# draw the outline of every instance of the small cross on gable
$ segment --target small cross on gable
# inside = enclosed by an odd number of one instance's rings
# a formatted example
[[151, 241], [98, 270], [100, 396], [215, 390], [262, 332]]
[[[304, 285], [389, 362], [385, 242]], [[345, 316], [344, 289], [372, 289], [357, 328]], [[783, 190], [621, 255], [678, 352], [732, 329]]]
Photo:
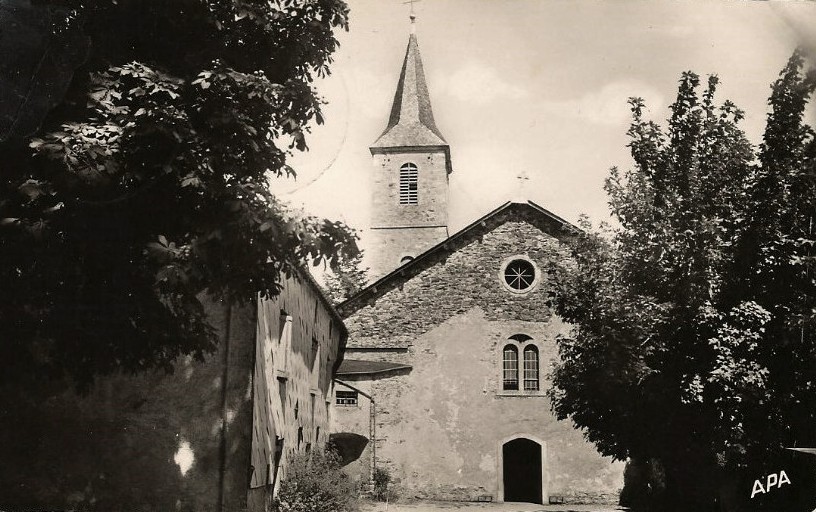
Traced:
[[519, 202], [525, 202], [525, 195], [524, 191], [525, 187], [530, 179], [526, 171], [522, 171], [515, 177], [518, 181], [516, 199]]

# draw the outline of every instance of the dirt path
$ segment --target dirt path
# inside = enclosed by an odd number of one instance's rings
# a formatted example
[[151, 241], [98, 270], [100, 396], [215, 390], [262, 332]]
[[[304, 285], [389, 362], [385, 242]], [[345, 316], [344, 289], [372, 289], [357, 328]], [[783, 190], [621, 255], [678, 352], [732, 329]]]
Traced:
[[363, 503], [360, 508], [362, 512], [552, 512], [620, 512], [628, 509], [609, 505], [544, 505], [525, 503], [491, 503], [447, 502], [418, 502], [414, 503]]

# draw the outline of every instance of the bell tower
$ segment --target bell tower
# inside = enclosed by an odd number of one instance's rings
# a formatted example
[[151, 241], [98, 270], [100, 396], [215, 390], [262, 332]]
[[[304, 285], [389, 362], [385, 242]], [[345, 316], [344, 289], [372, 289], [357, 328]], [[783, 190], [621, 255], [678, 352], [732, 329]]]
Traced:
[[370, 148], [374, 163], [372, 176], [371, 263], [371, 278], [376, 279], [397, 268], [448, 237], [448, 176], [452, 171], [449, 146], [435, 124], [414, 28], [415, 17], [411, 14], [411, 32], [386, 129]]

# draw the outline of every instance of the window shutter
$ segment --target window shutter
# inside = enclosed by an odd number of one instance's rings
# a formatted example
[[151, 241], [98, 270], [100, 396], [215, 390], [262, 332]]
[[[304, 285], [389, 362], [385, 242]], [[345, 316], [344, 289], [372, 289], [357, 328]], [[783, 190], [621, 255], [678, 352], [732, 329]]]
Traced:
[[416, 165], [412, 163], [406, 163], [400, 167], [400, 178], [399, 201], [400, 204], [418, 204], [418, 169]]

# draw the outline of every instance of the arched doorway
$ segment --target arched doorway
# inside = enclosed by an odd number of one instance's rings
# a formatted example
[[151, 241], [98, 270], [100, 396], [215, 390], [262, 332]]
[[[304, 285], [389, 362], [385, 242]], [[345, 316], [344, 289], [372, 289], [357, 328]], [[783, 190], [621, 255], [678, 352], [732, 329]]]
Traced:
[[503, 498], [505, 502], [518, 502], [543, 503], [542, 474], [542, 446], [538, 442], [522, 437], [505, 442], [502, 446], [502, 474], [504, 494]]

